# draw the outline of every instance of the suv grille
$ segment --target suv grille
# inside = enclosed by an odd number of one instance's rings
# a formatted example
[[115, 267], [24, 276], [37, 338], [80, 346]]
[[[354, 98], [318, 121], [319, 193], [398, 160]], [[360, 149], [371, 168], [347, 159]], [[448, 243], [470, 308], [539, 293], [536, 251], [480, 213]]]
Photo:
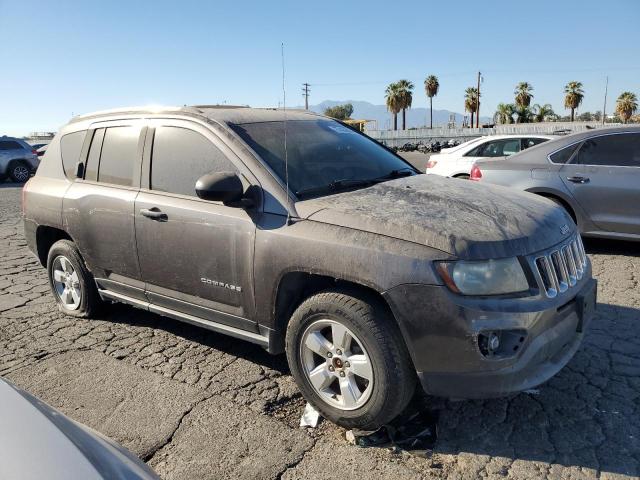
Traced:
[[552, 298], [574, 286], [582, 278], [587, 266], [587, 258], [579, 233], [574, 238], [560, 247], [549, 252], [544, 255], [535, 258], [535, 265], [539, 274], [545, 294], [549, 297]]

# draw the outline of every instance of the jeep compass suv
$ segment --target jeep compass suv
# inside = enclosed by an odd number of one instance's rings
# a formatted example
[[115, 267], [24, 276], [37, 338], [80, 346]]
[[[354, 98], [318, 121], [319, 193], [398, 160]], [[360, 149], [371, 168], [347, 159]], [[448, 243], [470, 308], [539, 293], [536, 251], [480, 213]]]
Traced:
[[111, 111], [74, 118], [54, 138], [37, 173], [24, 188], [24, 226], [29, 247], [47, 268], [52, 290], [62, 312], [79, 317], [91, 317], [103, 301], [120, 302], [262, 345], [271, 353], [286, 352], [292, 374], [306, 399], [325, 417], [345, 427], [375, 428], [398, 416], [412, 396], [417, 380], [429, 394], [457, 398], [479, 398], [504, 395], [537, 386], [558, 372], [577, 351], [596, 303], [591, 267], [572, 219], [551, 201], [528, 194], [419, 173], [401, 158], [366, 136], [334, 120], [307, 112], [241, 108], [186, 107]]

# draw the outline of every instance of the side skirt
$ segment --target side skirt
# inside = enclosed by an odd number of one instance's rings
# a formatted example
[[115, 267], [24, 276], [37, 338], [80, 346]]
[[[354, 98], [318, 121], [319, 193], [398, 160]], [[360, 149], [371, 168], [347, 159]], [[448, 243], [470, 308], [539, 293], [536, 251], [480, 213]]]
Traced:
[[270, 331], [265, 332], [265, 334], [251, 332], [186, 314], [165, 307], [161, 307], [153, 304], [118, 293], [103, 289], [99, 289], [98, 293], [103, 300], [119, 302], [127, 304], [144, 310], [187, 323], [202, 327], [215, 332], [227, 335], [257, 344], [270, 351]]

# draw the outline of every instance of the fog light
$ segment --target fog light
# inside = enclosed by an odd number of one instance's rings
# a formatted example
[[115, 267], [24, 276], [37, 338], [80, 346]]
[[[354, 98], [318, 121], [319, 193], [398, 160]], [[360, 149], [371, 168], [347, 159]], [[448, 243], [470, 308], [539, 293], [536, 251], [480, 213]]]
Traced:
[[520, 349], [524, 345], [527, 334], [525, 330], [517, 329], [510, 330], [485, 331], [479, 334], [477, 338], [478, 346], [480, 353], [486, 357], [493, 358], [506, 358], [515, 355]]

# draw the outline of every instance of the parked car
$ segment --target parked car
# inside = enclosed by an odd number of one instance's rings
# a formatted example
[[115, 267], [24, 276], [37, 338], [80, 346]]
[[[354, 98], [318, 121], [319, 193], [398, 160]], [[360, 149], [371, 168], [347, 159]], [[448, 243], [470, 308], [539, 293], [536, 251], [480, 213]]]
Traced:
[[555, 137], [548, 135], [499, 135], [483, 137], [466, 142], [456, 147], [447, 149], [436, 155], [431, 155], [427, 164], [426, 173], [458, 178], [469, 179], [472, 165], [479, 160], [491, 158], [496, 159], [504, 159], [527, 148], [547, 141]]
[[640, 240], [640, 216], [639, 212], [640, 194], [640, 126], [625, 127], [596, 129], [559, 138], [526, 151], [500, 162], [479, 162], [471, 178], [487, 184], [503, 185], [530, 192], [549, 198], [566, 209], [578, 225], [580, 231], [584, 236]]
[[4, 181], [8, 175], [13, 182], [23, 182], [27, 181], [32, 173], [38, 168], [39, 160], [36, 152], [28, 143], [21, 139], [5, 136], [0, 137], [0, 181]]
[[45, 154], [48, 147], [48, 144], [45, 144], [36, 149], [36, 153], [38, 157], [42, 157]]
[[65, 480], [73, 478], [91, 480], [96, 479], [123, 480], [135, 479], [144, 480], [155, 480], [159, 478], [153, 471], [125, 448], [97, 432], [68, 418], [42, 401], [0, 377], [0, 432], [0, 450], [2, 458], [0, 465], [0, 478], [5, 479], [36, 480]]
[[416, 379], [429, 394], [457, 398], [480, 398], [504, 395], [536, 386], [557, 373], [577, 351], [595, 306], [596, 284], [574, 224], [563, 209], [533, 195], [421, 174], [404, 160], [360, 132], [314, 113], [267, 109], [186, 107], [162, 110], [135, 109], [76, 117], [56, 135], [38, 172], [24, 187], [24, 222], [27, 244], [47, 270], [54, 297], [63, 313], [80, 317], [93, 316], [103, 300], [127, 303], [152, 312], [253, 342], [275, 354], [286, 352], [291, 372], [306, 399], [326, 418], [348, 428], [374, 429], [389, 422], [402, 411], [414, 393]]

